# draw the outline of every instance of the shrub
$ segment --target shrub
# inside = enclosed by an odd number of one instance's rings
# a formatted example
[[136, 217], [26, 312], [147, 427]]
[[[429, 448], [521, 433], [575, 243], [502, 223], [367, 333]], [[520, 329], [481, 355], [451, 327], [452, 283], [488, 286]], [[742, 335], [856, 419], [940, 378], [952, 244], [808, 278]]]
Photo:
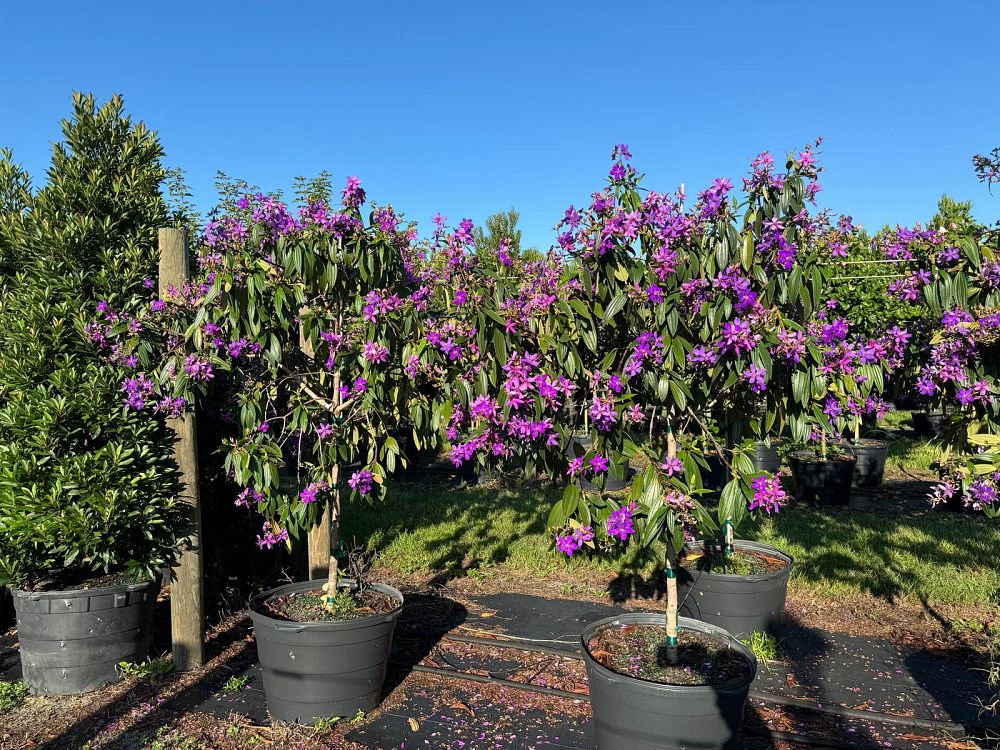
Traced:
[[[33, 587], [48, 582], [71, 586], [97, 575], [125, 573], [132, 577], [149, 576], [169, 561], [184, 515], [177, 498], [169, 439], [161, 423], [122, 408], [118, 371], [101, 360], [83, 332], [89, 312], [104, 299], [123, 303], [154, 283], [156, 228], [165, 222], [165, 208], [159, 192], [161, 147], [155, 134], [125, 116], [118, 96], [98, 108], [92, 96], [75, 95], [73, 117], [63, 123], [64, 142], [56, 145], [46, 185], [34, 197], [26, 189], [16, 192], [17, 200], [4, 202], [0, 236], [19, 263], [13, 274], [5, 277], [0, 299], [0, 532], [0, 583]], [[5, 158], [0, 174], [14, 175], [5, 184], [26, 185], [28, 179]]]

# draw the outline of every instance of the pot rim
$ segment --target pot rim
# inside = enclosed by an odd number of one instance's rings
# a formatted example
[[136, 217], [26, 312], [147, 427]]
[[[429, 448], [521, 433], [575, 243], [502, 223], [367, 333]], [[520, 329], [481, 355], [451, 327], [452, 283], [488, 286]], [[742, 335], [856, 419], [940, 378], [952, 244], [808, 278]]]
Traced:
[[646, 680], [617, 672], [606, 667], [593, 658], [587, 646], [588, 641], [600, 630], [619, 624], [660, 624], [663, 620], [663, 614], [641, 613], [625, 613], [601, 619], [585, 626], [580, 635], [580, 643], [583, 656], [588, 668], [595, 670], [607, 679], [627, 681], [656, 693], [667, 694], [682, 692], [707, 697], [722, 694], [739, 694], [745, 691], [755, 678], [758, 670], [758, 662], [751, 649], [734, 638], [728, 631], [705, 622], [682, 616], [678, 617], [678, 628], [701, 632], [727, 645], [744, 657], [750, 667], [749, 675], [739, 680], [732, 680], [720, 685], [674, 685]]
[[[821, 458], [817, 452], [806, 449], [789, 452], [787, 459], [808, 460], [813, 462], [822, 463], [847, 462], [856, 462], [856, 456], [844, 454], [839, 454], [835, 457], [828, 456], [825, 460]], [[811, 459], [805, 459], [801, 456], [809, 456]]]
[[[752, 582], [767, 580], [789, 575], [794, 567], [794, 558], [789, 554], [773, 546], [751, 540], [733, 539], [734, 547], [775, 553], [787, 561], [787, 566], [778, 571], [751, 575], [745, 575], [707, 571], [696, 571], [698, 578], [706, 577], [733, 580], [737, 579]], [[691, 545], [704, 548], [705, 540], [695, 540]]]
[[852, 439], [847, 440], [846, 444], [851, 450], [860, 449], [887, 449], [889, 443], [888, 441], [874, 438], [861, 438], [860, 440], [856, 441]]
[[[370, 615], [362, 618], [339, 621], [313, 621], [299, 622], [275, 618], [258, 609], [262, 603], [281, 594], [321, 588], [322, 579], [291, 583], [261, 592], [250, 600], [247, 609], [255, 626], [266, 625], [283, 632], [320, 631], [338, 631], [364, 628], [380, 622], [396, 621], [402, 612], [405, 599], [403, 594], [397, 589], [385, 583], [370, 583], [371, 587], [395, 599], [399, 604], [389, 612]], [[350, 585], [355, 583], [354, 579], [342, 578], [338, 583], [338, 587], [344, 583]]]
[[14, 587], [8, 587], [15, 599], [27, 599], [31, 600], [79, 598], [85, 596], [103, 595], [107, 594], [145, 590], [152, 588], [160, 589], [161, 585], [159, 581], [151, 580], [135, 583], [121, 584], [85, 589], [74, 589], [36, 592]]

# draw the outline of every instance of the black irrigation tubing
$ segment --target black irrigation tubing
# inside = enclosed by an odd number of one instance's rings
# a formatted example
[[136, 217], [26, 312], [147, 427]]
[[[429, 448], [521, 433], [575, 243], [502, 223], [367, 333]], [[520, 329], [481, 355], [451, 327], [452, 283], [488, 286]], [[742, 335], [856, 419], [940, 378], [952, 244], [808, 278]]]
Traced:
[[[805, 700], [782, 696], [762, 691], [750, 690], [749, 697], [766, 703], [807, 710], [817, 713], [927, 729], [964, 734], [968, 730], [988, 730], [996, 727], [976, 722], [963, 725], [943, 719], [931, 719], [915, 717], [909, 717], [881, 712], [868, 711], [836, 706], [818, 707], [815, 703]], [[448, 634], [443, 639], [472, 644], [491, 646], [531, 652], [536, 652], [579, 660], [584, 659], [576, 647], [571, 651], [533, 643], [453, 634]], [[577, 697], [581, 694], [569, 694]]]
[[422, 665], [418, 664], [413, 667], [413, 671], [461, 680], [494, 685], [498, 685], [523, 691], [574, 700], [585, 701], [589, 700], [586, 694], [579, 693], [553, 688], [531, 685], [506, 679]]

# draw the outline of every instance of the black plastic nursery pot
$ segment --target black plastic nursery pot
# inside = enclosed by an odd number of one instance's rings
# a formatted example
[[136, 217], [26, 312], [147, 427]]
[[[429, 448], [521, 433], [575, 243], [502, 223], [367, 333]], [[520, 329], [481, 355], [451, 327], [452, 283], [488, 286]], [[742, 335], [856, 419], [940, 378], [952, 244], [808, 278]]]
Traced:
[[9, 624], [13, 622], [14, 616], [13, 604], [11, 594], [7, 587], [0, 587], [0, 628], [6, 628]]
[[[593, 482], [583, 477], [578, 477], [576, 483], [579, 488], [588, 491], [620, 491], [626, 489], [635, 473], [633, 468], [626, 465], [623, 478], [619, 479], [608, 473], [604, 474], [603, 487], [599, 476], [595, 477], [599, 481]], [[590, 437], [583, 435], [574, 435], [564, 451], [566, 457], [571, 459], [586, 452], [591, 442]], [[579, 445], [579, 450], [575, 449]]]
[[160, 588], [158, 581], [79, 590], [44, 592], [13, 591], [24, 681], [33, 693], [45, 695], [67, 695], [94, 691], [121, 678], [116, 667], [121, 662], [142, 662], [148, 657], [154, 606]]
[[857, 459], [852, 455], [833, 455], [825, 459], [813, 451], [805, 450], [792, 452], [788, 457], [789, 464], [796, 487], [796, 496], [801, 500], [822, 505], [832, 505], [843, 506], [849, 502]]
[[753, 461], [756, 471], [766, 471], [773, 474], [779, 472], [781, 465], [781, 461], [778, 452], [778, 443], [774, 441], [755, 441], [755, 449]]
[[[399, 605], [391, 612], [355, 620], [322, 622], [292, 622], [271, 617], [263, 612], [262, 605], [266, 600], [282, 595], [319, 589], [323, 581], [309, 581], [285, 585], [260, 594], [251, 601], [249, 609], [253, 622], [268, 708], [272, 717], [289, 723], [312, 724], [322, 718], [355, 716], [359, 711], [368, 712], [379, 706], [394, 629], [402, 611], [403, 595], [393, 587], [383, 584], [372, 584], [373, 588], [395, 599]], [[341, 586], [352, 586], [354, 581], [343, 580]]]
[[911, 420], [914, 430], [918, 436], [925, 438], [934, 438], [942, 433], [947, 417], [944, 413], [932, 413], [921, 411], [915, 411], [911, 413]]
[[884, 473], [888, 450], [888, 444], [883, 441], [867, 439], [849, 442], [849, 448], [857, 460], [854, 471], [853, 480], [853, 487], [864, 489], [874, 489], [881, 485]]
[[647, 681], [610, 670], [595, 660], [588, 651], [588, 642], [603, 629], [632, 625], [663, 625], [664, 614], [636, 613], [602, 619], [589, 625], [582, 633], [582, 650], [587, 671], [597, 750], [729, 750], [739, 747], [739, 735], [746, 697], [757, 670], [757, 662], [751, 650], [719, 627], [685, 617], [679, 618], [679, 628], [707, 634], [742, 655], [750, 666], [749, 675], [719, 686], [676, 686]]
[[729, 473], [721, 457], [715, 453], [708, 453], [704, 456], [708, 469], [701, 472], [702, 486], [706, 489], [716, 492], [720, 492], [728, 481], [729, 477]]
[[[733, 545], [737, 549], [757, 553], [786, 563], [782, 570], [754, 575], [741, 575], [680, 568], [678, 575], [679, 612], [683, 615], [705, 622], [723, 629], [738, 639], [746, 639], [753, 632], [765, 632], [777, 636], [780, 632], [787, 593], [788, 579], [795, 563], [791, 556], [771, 546], [750, 541], [736, 540]], [[701, 541], [687, 545], [691, 552], [704, 552], [704, 546]]]

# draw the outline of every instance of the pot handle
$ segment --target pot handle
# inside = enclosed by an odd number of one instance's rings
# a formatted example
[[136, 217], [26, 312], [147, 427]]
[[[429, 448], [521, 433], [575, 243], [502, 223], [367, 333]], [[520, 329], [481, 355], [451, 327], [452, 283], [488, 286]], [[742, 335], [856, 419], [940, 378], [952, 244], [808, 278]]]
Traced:
[[305, 629], [304, 626], [300, 625], [288, 626], [290, 625], [273, 625], [275, 631], [282, 632], [298, 633], [301, 632]]

